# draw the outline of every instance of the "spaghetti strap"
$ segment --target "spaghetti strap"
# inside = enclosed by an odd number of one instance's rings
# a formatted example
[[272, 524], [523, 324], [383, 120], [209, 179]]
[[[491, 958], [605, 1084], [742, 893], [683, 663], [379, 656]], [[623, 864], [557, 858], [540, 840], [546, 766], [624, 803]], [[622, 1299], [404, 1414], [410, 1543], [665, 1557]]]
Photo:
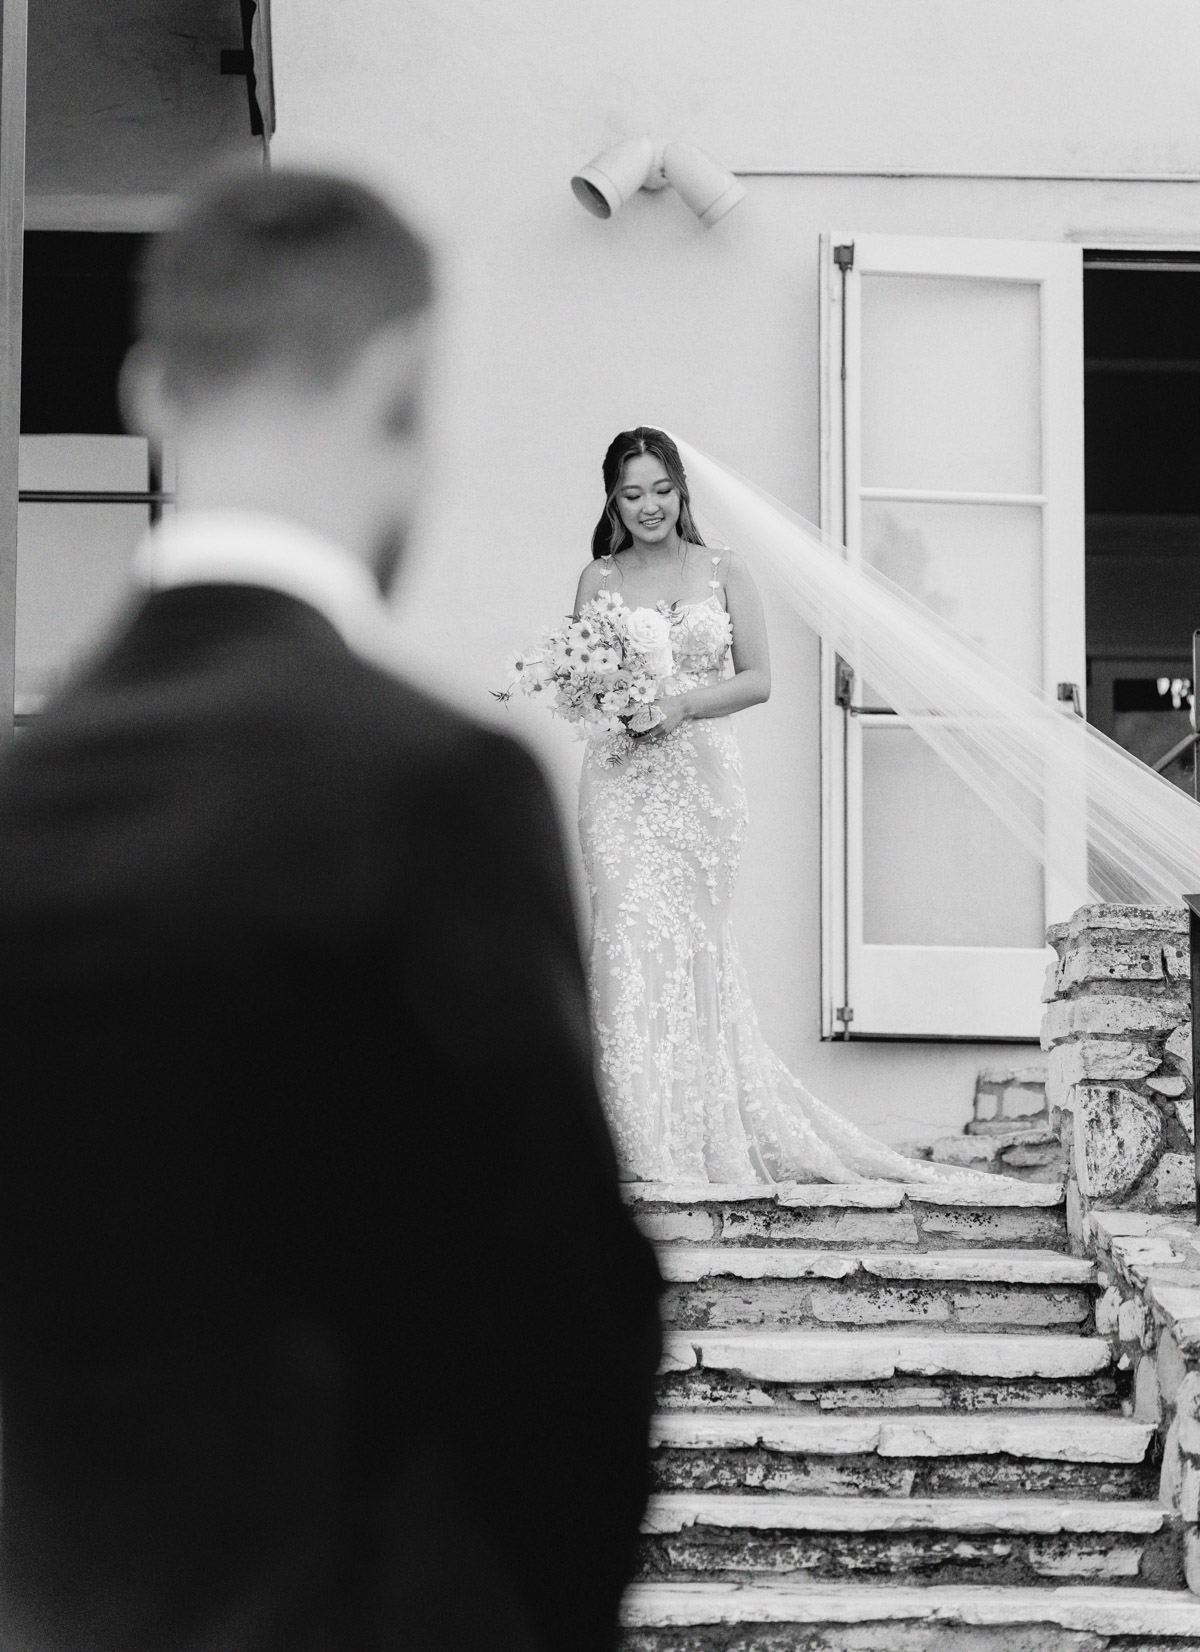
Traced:
[[710, 588], [715, 594], [720, 588], [720, 581], [717, 575], [716, 571], [721, 561], [721, 555], [711, 557], [713, 572], [713, 577], [709, 582]]
[[602, 582], [607, 581], [613, 571], [614, 565], [613, 553], [608, 553], [600, 559], [605, 565], [601, 577]]

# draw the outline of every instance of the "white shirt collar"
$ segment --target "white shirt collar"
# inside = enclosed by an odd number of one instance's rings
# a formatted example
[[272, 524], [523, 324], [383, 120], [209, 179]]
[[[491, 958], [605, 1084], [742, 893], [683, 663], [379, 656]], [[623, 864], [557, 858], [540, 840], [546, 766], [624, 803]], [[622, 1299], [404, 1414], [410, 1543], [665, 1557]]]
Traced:
[[156, 526], [140, 545], [135, 562], [136, 578], [147, 588], [158, 590], [201, 584], [232, 584], [267, 588], [292, 596], [319, 611], [333, 625], [350, 648], [374, 658], [380, 655], [390, 615], [369, 568], [349, 550], [311, 529], [281, 517], [252, 511], [211, 509], [179, 512]]

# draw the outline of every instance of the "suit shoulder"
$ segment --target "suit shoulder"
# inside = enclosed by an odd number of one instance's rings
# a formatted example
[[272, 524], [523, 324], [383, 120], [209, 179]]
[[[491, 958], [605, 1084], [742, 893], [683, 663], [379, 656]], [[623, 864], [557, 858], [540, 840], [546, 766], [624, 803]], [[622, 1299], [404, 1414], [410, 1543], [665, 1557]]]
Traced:
[[406, 758], [448, 774], [459, 773], [477, 778], [502, 776], [540, 781], [540, 772], [534, 759], [517, 739], [478, 720], [407, 678], [370, 665], [364, 667], [372, 706], [368, 714], [376, 738], [385, 741], [390, 751], [402, 761]]

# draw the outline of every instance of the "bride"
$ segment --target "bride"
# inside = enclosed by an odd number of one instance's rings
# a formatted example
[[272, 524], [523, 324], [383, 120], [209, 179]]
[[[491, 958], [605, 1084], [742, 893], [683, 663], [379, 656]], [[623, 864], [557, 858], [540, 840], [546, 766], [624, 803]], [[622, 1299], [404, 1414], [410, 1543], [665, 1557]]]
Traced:
[[661, 430], [643, 427], [617, 435], [604, 458], [605, 505], [577, 591], [575, 611], [609, 590], [631, 608], [656, 607], [669, 619], [674, 670], [657, 705], [661, 717], [622, 763], [608, 767], [595, 740], [589, 742], [581, 780], [580, 834], [593, 914], [589, 975], [601, 1092], [624, 1176], [627, 1180], [686, 1183], [963, 1179], [963, 1172], [908, 1159], [858, 1130], [810, 1094], [769, 1048], [760, 1031], [729, 921], [729, 908], [746, 834], [747, 807], [732, 713], [766, 701], [770, 692], [769, 652], [761, 602], [750, 574], [736, 552], [704, 546], [691, 514], [687, 480], [675, 442]]

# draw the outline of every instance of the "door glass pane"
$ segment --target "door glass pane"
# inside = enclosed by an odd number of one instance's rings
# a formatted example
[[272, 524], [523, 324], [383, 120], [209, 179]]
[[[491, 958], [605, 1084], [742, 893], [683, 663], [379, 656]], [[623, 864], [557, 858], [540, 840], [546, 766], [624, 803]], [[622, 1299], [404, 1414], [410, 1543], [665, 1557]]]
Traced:
[[874, 501], [863, 505], [863, 558], [1020, 675], [1034, 683], [1042, 680], [1043, 589], [1041, 507], [1021, 505], [961, 505]]
[[1040, 493], [1041, 489], [1041, 381], [1039, 291], [1037, 283], [883, 275], [862, 276], [862, 486], [870, 488], [906, 488], [941, 491]]
[[[148, 526], [149, 510], [144, 504], [23, 503], [19, 506], [16, 635], [16, 711], [36, 711], [43, 700], [97, 643], [131, 592], [131, 559]], [[84, 436], [41, 436], [21, 438], [20, 486], [28, 490], [145, 490], [148, 482], [148, 453], [144, 438]]]
[[863, 839], [863, 940], [867, 945], [1039, 948], [1045, 937], [1043, 870], [987, 807], [911, 729], [897, 725], [868, 725], [862, 729]]

